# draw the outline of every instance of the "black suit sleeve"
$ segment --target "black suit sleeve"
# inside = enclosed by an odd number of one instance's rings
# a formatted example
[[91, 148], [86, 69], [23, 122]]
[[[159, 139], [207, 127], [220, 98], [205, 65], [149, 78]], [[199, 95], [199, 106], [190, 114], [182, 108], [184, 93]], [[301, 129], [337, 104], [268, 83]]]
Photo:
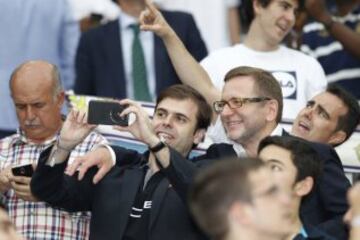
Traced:
[[341, 161], [335, 151], [332, 147], [328, 147], [326, 156], [329, 156], [325, 159], [324, 164], [323, 175], [320, 179], [319, 183], [321, 186], [319, 190], [322, 198], [322, 203], [323, 203], [329, 217], [329, 220], [325, 221], [318, 226], [323, 229], [327, 232], [339, 239], [348, 239], [348, 234], [347, 229], [343, 221], [343, 216], [348, 209], [348, 205], [346, 197], [347, 192], [350, 187], [350, 181], [346, 178]]
[[134, 150], [127, 149], [120, 146], [112, 145], [114, 146], [111, 146], [114, 151], [116, 158], [116, 166], [121, 167], [130, 165], [134, 165], [139, 163], [143, 160], [145, 161], [144, 157], [145, 156]]
[[94, 188], [92, 181], [92, 179], [97, 170], [96, 168], [93, 168], [88, 171], [82, 181], [77, 181], [77, 176], [71, 177], [64, 174], [67, 163], [57, 164], [53, 167], [45, 165], [46, 161], [51, 153], [51, 147], [41, 153], [38, 165], [32, 177], [30, 186], [32, 192], [37, 198], [54, 206], [63, 208], [69, 211], [90, 211]]
[[323, 161], [323, 170], [322, 175], [318, 178], [316, 186], [312, 193], [304, 198], [301, 207], [301, 215], [305, 222], [310, 223], [315, 226], [316, 225], [323, 230], [339, 239], [347, 239], [347, 230], [342, 219], [348, 208], [346, 197], [346, 193], [350, 186], [350, 182], [346, 177], [344, 173], [342, 164], [336, 152], [332, 147], [322, 144], [314, 143], [312, 146], [320, 155]]
[[192, 161], [196, 162], [198, 161], [207, 159], [208, 160], [216, 160], [226, 158], [235, 157], [237, 156], [235, 151], [232, 145], [231, 144], [221, 143], [219, 144], [213, 144], [207, 149], [205, 154], [198, 156], [192, 159]]
[[162, 169], [169, 181], [172, 185], [177, 193], [184, 203], [188, 202], [187, 201], [187, 194], [192, 183], [194, 177], [200, 168], [206, 167], [209, 164], [211, 164], [211, 161], [207, 161], [205, 160], [195, 163], [185, 158], [175, 150], [169, 147], [170, 153], [170, 165], [166, 168]]

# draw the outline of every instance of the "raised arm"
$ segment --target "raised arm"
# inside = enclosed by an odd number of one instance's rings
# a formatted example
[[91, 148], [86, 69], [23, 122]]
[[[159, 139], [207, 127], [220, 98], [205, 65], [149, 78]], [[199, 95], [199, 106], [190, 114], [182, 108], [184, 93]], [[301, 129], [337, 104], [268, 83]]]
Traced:
[[353, 30], [348, 27], [342, 23], [338, 22], [332, 20], [332, 16], [327, 9], [324, 0], [306, 0], [306, 8], [308, 13], [317, 21], [324, 24], [330, 34], [338, 41], [342, 44], [344, 48], [357, 58], [360, 59], [360, 48], [356, 46], [360, 46], [360, 34]]
[[[215, 100], [220, 100], [221, 94], [219, 90], [215, 88], [206, 72], [194, 58], [192, 57], [176, 34], [150, 0], [146, 0], [147, 9], [141, 13], [139, 21], [141, 29], [147, 31], [152, 31], [162, 39], [164, 43], [173, 65], [181, 81], [199, 91], [206, 99], [211, 106]], [[215, 112], [213, 115], [213, 121], [215, 118]]]

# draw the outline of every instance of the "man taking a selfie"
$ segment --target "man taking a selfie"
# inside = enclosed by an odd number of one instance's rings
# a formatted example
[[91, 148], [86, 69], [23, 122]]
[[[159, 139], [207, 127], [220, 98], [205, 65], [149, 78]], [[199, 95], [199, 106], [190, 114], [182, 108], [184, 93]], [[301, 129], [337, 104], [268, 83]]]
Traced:
[[[123, 159], [129, 165], [120, 167], [114, 167], [98, 184], [94, 185], [92, 180], [98, 168], [92, 168], [80, 182], [75, 179], [66, 182], [64, 172], [66, 167], [68, 152], [62, 151], [56, 149], [73, 149], [92, 126], [86, 123], [85, 116], [80, 114], [75, 117], [69, 115], [62, 129], [58, 143], [53, 148], [49, 148], [42, 153], [39, 163], [31, 183], [31, 189], [37, 197], [55, 206], [64, 208], [70, 211], [91, 211], [92, 215], [90, 230], [90, 239], [125, 239], [144, 239], [155, 240], [162, 239], [183, 240], [203, 239], [203, 235], [192, 222], [186, 203], [186, 194], [195, 172], [205, 162], [201, 161], [195, 164], [186, 159], [192, 148], [202, 141], [207, 128], [210, 123], [211, 109], [204, 98], [195, 90], [185, 85], [174, 85], [161, 92], [158, 98], [152, 120], [150, 121], [147, 112], [136, 103], [130, 100], [121, 100], [120, 105], [129, 105], [119, 116], [124, 116], [130, 113], [136, 114], [136, 120], [128, 126], [115, 126], [116, 129], [129, 132], [137, 139], [143, 142], [148, 146], [149, 150], [143, 154], [130, 150], [117, 148], [116, 155], [116, 161]], [[96, 153], [110, 158], [109, 148], [101, 147], [90, 153]]]

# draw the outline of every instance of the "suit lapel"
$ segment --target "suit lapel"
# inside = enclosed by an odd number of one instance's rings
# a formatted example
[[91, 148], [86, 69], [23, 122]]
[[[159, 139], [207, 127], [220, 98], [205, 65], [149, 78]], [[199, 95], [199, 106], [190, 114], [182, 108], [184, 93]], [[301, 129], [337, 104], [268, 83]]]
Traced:
[[157, 188], [156, 188], [152, 198], [153, 199], [151, 211], [150, 216], [149, 228], [149, 232], [150, 232], [156, 220], [159, 215], [160, 211], [162, 207], [162, 203], [164, 200], [166, 194], [170, 186], [170, 185], [169, 181], [165, 178], [161, 180]]
[[106, 74], [111, 78], [110, 81], [114, 82], [116, 79], [116, 86], [114, 86], [117, 96], [124, 97], [126, 96], [126, 86], [124, 66], [121, 37], [120, 36], [120, 30], [119, 21], [117, 20], [110, 23], [106, 33], [105, 34], [106, 37], [105, 44], [106, 54], [105, 59], [108, 59], [107, 64], [109, 64], [108, 69], [112, 71]]
[[290, 134], [284, 129], [282, 129], [282, 133], [281, 136], [290, 136]]
[[133, 204], [134, 204], [136, 195], [143, 178], [143, 170], [138, 168], [134, 168], [136, 169], [127, 169], [124, 174], [121, 188], [119, 206], [120, 208], [118, 216], [119, 216], [118, 227], [119, 225], [121, 235], [120, 235], [119, 239], [122, 239], [124, 233], [127, 225]]

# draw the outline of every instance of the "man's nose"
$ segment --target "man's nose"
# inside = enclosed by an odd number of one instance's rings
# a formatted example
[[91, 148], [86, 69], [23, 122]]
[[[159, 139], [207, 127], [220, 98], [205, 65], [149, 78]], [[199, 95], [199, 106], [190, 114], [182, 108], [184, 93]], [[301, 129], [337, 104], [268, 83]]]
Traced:
[[313, 107], [309, 107], [304, 110], [304, 115], [309, 119], [311, 119], [314, 111], [314, 108]]
[[287, 21], [292, 23], [293, 26], [295, 23], [296, 17], [295, 13], [293, 9], [289, 9], [283, 14], [285, 14], [285, 18]]
[[233, 114], [234, 110], [229, 107], [229, 104], [225, 104], [225, 105], [222, 111], [221, 112], [221, 116], [227, 116]]
[[167, 116], [167, 117], [163, 119], [162, 124], [166, 126], [171, 126], [172, 124], [172, 116], [168, 115], [170, 116]]
[[31, 106], [27, 106], [26, 111], [26, 119], [29, 120], [33, 120], [36, 116], [32, 107]]

